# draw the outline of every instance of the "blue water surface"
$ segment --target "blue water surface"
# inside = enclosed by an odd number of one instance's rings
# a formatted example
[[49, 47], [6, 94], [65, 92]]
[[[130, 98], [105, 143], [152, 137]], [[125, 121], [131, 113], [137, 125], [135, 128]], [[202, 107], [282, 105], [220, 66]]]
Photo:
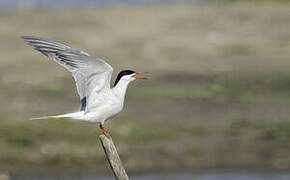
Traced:
[[0, 11], [11, 11], [15, 10], [32, 9], [68, 9], [75, 8], [79, 9], [84, 8], [96, 8], [111, 5], [149, 5], [171, 3], [203, 3], [207, 1], [208, 0], [0, 0]]

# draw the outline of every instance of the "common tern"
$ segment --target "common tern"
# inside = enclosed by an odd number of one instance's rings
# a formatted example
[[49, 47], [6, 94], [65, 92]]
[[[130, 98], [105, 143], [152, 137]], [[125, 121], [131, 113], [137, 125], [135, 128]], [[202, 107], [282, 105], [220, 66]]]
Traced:
[[87, 53], [70, 47], [60, 43], [45, 39], [28, 36], [22, 36], [23, 39], [36, 50], [48, 57], [72, 73], [74, 78], [81, 103], [81, 107], [79, 111], [71, 113], [52, 116], [48, 116], [36, 118], [31, 118], [34, 119], [69, 118], [71, 119], [85, 121], [91, 123], [99, 123], [99, 126], [105, 136], [110, 137], [110, 135], [104, 128], [105, 121], [117, 115], [123, 108], [126, 91], [129, 83], [137, 79], [145, 79], [147, 78], [141, 75], [146, 74], [129, 70], [123, 70], [119, 72], [112, 88], [110, 86], [110, 82], [113, 70], [111, 66], [103, 60], [91, 56]]

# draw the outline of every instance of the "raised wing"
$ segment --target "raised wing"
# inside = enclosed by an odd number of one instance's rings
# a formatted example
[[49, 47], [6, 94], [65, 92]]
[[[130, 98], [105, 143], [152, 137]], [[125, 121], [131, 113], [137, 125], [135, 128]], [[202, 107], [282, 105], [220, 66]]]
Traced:
[[97, 59], [84, 52], [70, 47], [63, 44], [40, 38], [25, 36], [21, 37], [30, 45], [34, 47], [38, 51], [47, 56], [71, 72], [75, 80], [79, 96], [82, 102], [81, 110], [84, 110], [86, 103], [86, 98], [88, 98], [93, 91], [99, 91], [105, 88], [110, 88], [110, 81], [113, 70], [111, 66], [101, 59]]

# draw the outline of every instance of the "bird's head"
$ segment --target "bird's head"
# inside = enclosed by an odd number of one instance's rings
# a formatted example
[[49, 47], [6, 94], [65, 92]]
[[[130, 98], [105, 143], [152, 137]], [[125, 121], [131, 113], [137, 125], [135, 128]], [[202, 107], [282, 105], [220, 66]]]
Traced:
[[137, 72], [130, 70], [124, 70], [120, 71], [118, 75], [114, 84], [115, 87], [116, 85], [120, 80], [130, 82], [137, 79], [147, 79], [147, 78], [143, 76], [143, 75], [147, 73], [148, 72]]

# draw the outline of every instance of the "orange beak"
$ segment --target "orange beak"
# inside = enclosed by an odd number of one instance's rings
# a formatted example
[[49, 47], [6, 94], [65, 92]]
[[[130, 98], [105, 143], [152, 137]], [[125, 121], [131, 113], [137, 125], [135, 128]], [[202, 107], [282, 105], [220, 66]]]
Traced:
[[136, 72], [134, 76], [132, 76], [136, 79], [149, 79], [141, 75], [147, 74], [149, 72]]

